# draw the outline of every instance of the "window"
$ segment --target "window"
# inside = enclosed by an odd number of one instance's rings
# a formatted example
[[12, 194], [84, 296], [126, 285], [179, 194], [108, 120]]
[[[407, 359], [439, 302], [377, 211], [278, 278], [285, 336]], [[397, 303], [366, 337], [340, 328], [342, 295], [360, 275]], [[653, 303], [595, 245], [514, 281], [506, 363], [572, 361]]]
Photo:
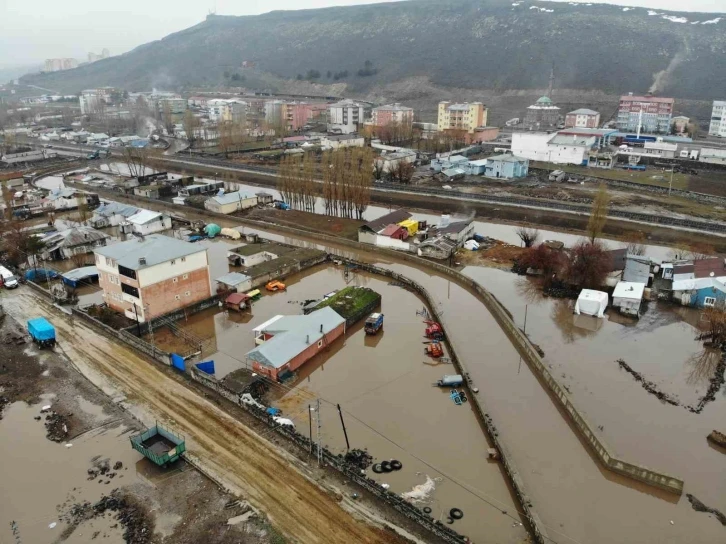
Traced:
[[178, 278], [176, 277], [175, 277], [172, 279], [173, 283], [177, 283], [178, 282]]
[[127, 277], [131, 279], [137, 279], [136, 271], [129, 268], [123, 266], [119, 266], [118, 269], [120, 275]]
[[175, 262], [175, 260], [171, 260], [170, 263], [171, 265], [175, 265], [176, 260]]
[[321, 341], [320, 339], [317, 344], [317, 347], [320, 348], [322, 347], [323, 343], [322, 339]]
[[121, 288], [122, 292], [127, 294], [136, 298], [139, 298], [139, 292], [137, 288], [130, 286], [126, 284], [121, 284]]
[[183, 274], [182, 279], [184, 280], [188, 279], [189, 275], [187, 274]]
[[175, 295], [175, 299], [178, 300], [180, 300], [180, 295]]
[[181, 260], [181, 262], [185, 262], [186, 261], [186, 257], [182, 257]]
[[712, 307], [715, 306], [716, 299], [713, 297], [705, 297], [704, 300], [704, 306], [708, 307]]
[[191, 292], [190, 291], [186, 291], [185, 294], [185, 296], [189, 297], [191, 294]]

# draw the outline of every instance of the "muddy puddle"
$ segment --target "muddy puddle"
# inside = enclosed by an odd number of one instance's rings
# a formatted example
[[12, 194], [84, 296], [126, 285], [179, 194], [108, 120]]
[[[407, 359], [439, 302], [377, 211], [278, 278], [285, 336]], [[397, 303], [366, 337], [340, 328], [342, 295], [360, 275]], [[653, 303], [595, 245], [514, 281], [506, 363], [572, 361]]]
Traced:
[[[56, 542], [67, 526], [61, 519], [66, 507], [85, 500], [95, 502], [113, 489], [138, 482], [134, 466], [142, 457], [129, 446], [129, 430], [123, 426], [113, 426], [90, 431], [66, 442], [54, 443], [46, 438], [43, 423], [33, 419], [40, 413], [41, 405], [27, 405], [21, 401], [6, 407], [0, 422], [0, 457], [3, 461], [0, 470], [0, 542], [15, 542], [11, 524], [15, 521], [22, 543], [44, 544]], [[83, 544], [95, 542], [123, 543], [122, 528], [111, 517], [94, 520], [81, 524], [65, 542]], [[128, 470], [120, 470], [108, 485], [101, 478], [89, 480], [88, 470], [98, 456], [111, 459], [111, 465], [120, 460]], [[81, 408], [104, 418], [103, 409], [85, 400]]]

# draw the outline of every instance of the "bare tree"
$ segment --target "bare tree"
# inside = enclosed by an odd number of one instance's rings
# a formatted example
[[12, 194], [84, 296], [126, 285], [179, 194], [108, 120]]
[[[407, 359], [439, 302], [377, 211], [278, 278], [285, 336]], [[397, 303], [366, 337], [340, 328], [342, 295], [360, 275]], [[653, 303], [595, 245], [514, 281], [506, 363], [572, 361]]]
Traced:
[[165, 100], [163, 107], [163, 121], [166, 132], [169, 136], [174, 136], [174, 125], [173, 116], [170, 104], [168, 100]]
[[415, 171], [415, 167], [410, 163], [403, 160], [399, 160], [396, 164], [392, 171], [394, 179], [400, 183], [404, 184], [408, 184], [411, 180]]
[[600, 243], [596, 241], [592, 243], [588, 241], [582, 240], [573, 247], [570, 251], [570, 259], [567, 266], [567, 279], [569, 283], [580, 288], [591, 288], [596, 289], [601, 287], [604, 283], [610, 267], [610, 258]]
[[381, 180], [383, 176], [384, 172], [384, 164], [382, 160], [376, 159], [373, 163], [372, 171], [373, 177], [377, 180]]
[[538, 239], [540, 234], [537, 229], [529, 228], [523, 226], [517, 227], [516, 233], [522, 242], [525, 248], [531, 247], [535, 244]]
[[77, 197], [77, 214], [79, 223], [83, 224], [89, 219], [90, 215], [87, 202], [85, 195], [81, 195]]
[[196, 141], [198, 137], [198, 132], [200, 125], [199, 119], [195, 116], [191, 110], [187, 110], [184, 116], [183, 125], [186, 136], [189, 143], [190, 147], [192, 147]]
[[631, 255], [642, 256], [646, 254], [646, 249], [644, 244], [645, 236], [640, 232], [635, 232], [626, 237], [627, 242], [628, 240], [627, 250], [627, 254]]
[[139, 148], [131, 146], [128, 146], [123, 148], [122, 160], [128, 170], [129, 175], [133, 177], [145, 176], [147, 167], [151, 168], [149, 161], [150, 155], [148, 148]]
[[588, 237], [592, 245], [601, 235], [605, 224], [607, 220], [607, 216], [610, 200], [610, 196], [604, 183], [603, 182], [600, 186], [593, 202], [590, 216], [587, 227]]

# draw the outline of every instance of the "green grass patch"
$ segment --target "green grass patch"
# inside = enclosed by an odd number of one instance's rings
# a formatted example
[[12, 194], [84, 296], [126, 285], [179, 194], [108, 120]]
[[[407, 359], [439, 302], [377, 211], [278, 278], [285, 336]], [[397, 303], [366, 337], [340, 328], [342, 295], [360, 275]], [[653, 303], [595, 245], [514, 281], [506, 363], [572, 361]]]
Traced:
[[365, 287], [350, 286], [343, 289], [328, 299], [320, 303], [315, 310], [326, 307], [330, 307], [335, 310], [338, 314], [347, 319], [354, 316], [365, 308], [370, 304], [380, 301], [381, 296], [377, 292]]
[[[619, 168], [609, 169], [596, 169], [573, 165], [557, 165], [553, 166], [547, 163], [533, 161], [531, 167], [548, 170], [561, 170], [565, 172], [591, 177], [630, 182], [663, 187], [669, 187], [671, 172], [668, 170], [663, 172], [661, 168], [648, 166], [646, 171], [629, 171]], [[673, 178], [673, 188], [686, 190], [691, 176], [679, 173], [674, 173]]]

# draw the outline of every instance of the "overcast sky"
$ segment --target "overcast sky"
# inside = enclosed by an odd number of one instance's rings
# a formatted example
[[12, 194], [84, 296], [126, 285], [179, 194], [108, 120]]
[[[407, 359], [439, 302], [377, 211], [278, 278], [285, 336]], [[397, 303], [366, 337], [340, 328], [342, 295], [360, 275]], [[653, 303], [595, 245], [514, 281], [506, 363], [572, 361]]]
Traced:
[[[141, 44], [161, 38], [173, 32], [189, 27], [202, 21], [211, 9], [223, 15], [244, 15], [264, 13], [273, 7], [278, 10], [301, 9], [333, 6], [378, 3], [386, 0], [277, 0], [273, 2], [266, 0], [125, 0], [119, 2], [105, 2], [97, 0], [0, 0], [0, 67], [39, 63], [49, 57], [73, 57], [81, 61], [86, 60], [89, 50], [98, 53], [105, 47], [114, 55], [125, 52]], [[611, 0], [612, 4], [676, 10], [726, 12], [726, 0]], [[585, 3], [593, 0], [573, 0]]]

